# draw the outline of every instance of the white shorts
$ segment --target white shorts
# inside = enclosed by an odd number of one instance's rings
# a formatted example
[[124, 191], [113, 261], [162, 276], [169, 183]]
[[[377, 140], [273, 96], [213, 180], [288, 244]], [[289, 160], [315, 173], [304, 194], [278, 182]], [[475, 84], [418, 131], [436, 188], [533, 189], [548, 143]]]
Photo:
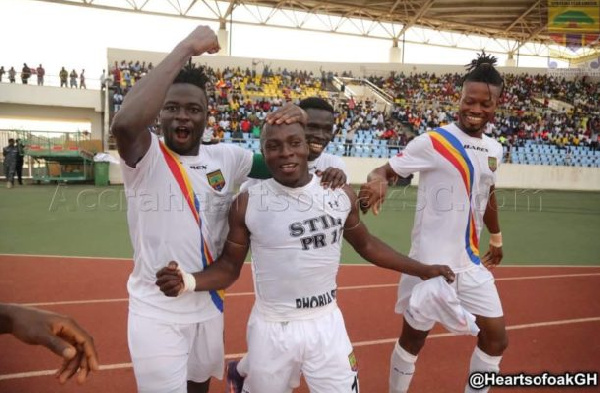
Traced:
[[221, 380], [224, 369], [223, 314], [204, 322], [189, 324], [170, 323], [129, 313], [128, 322], [128, 343], [139, 393], [187, 393], [187, 380], [198, 382], [203, 382], [213, 376]]
[[[490, 318], [494, 318], [503, 316], [503, 311], [497, 289], [494, 282], [494, 278], [490, 271], [481, 265], [478, 265], [473, 268], [457, 274], [455, 281], [451, 284], [456, 291], [461, 304], [465, 309], [476, 316], [481, 316]], [[408, 306], [413, 287], [423, 280], [418, 277], [403, 274], [401, 277], [398, 292], [398, 298], [395, 309], [396, 313], [401, 314], [405, 311]]]
[[245, 378], [243, 393], [288, 393], [300, 385], [300, 375], [303, 374], [311, 393], [359, 393], [358, 370], [352, 346], [347, 333], [341, 311], [336, 307], [332, 312], [313, 319], [285, 322], [266, 322], [254, 308], [249, 320], [247, 332], [248, 352], [238, 366], [238, 370]]

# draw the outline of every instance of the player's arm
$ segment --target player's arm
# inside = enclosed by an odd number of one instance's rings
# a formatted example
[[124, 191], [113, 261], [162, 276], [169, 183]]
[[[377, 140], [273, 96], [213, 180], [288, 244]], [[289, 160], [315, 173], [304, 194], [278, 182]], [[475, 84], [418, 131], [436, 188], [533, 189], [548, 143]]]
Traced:
[[495, 194], [495, 186], [490, 186], [490, 192], [485, 212], [484, 211], [483, 221], [487, 228], [490, 234], [490, 242], [488, 252], [482, 257], [482, 262], [486, 268], [491, 269], [500, 264], [503, 257], [502, 242], [502, 237], [499, 224], [497, 200]]
[[42, 345], [63, 358], [63, 363], [56, 376], [62, 384], [78, 372], [77, 379], [79, 383], [85, 382], [89, 373], [99, 369], [99, 364], [96, 350], [92, 337], [72, 319], [63, 315], [14, 304], [8, 304], [0, 303], [0, 334], [11, 334], [25, 343], [35, 345]]
[[344, 170], [340, 168], [329, 167], [322, 171], [318, 170], [314, 173], [321, 178], [320, 184], [325, 188], [337, 189], [343, 187], [347, 184], [347, 178], [346, 174]]
[[371, 171], [368, 176], [367, 182], [362, 185], [359, 193], [360, 207], [363, 213], [366, 213], [372, 208], [374, 214], [378, 215], [385, 196], [387, 192], [388, 184], [397, 181], [398, 175], [392, 168], [388, 162], [386, 164]]
[[454, 274], [448, 266], [442, 265], [427, 265], [410, 258], [397, 252], [381, 240], [370, 233], [365, 225], [361, 221], [358, 206], [358, 199], [351, 187], [347, 186], [344, 189], [349, 197], [352, 205], [351, 210], [347, 218], [344, 228], [344, 237], [357, 252], [366, 260], [377, 266], [426, 279], [432, 278], [438, 276], [443, 276], [450, 282], [454, 280]]
[[247, 176], [248, 178], [257, 179], [268, 179], [272, 177], [271, 173], [267, 166], [263, 155], [259, 153], [253, 155], [252, 161], [252, 165], [249, 173]]
[[130, 167], [134, 167], [149, 149], [151, 142], [150, 133], [146, 130], [155, 120], [161, 109], [168, 90], [181, 69], [192, 56], [207, 53], [216, 53], [220, 48], [215, 34], [208, 26], [199, 26], [175, 47], [171, 53], [147, 75], [140, 79], [128, 93], [125, 98], [121, 108], [117, 113], [114, 118], [111, 130], [116, 139], [119, 153], [121, 157]]
[[228, 220], [229, 224], [229, 232], [222, 252], [215, 262], [201, 272], [190, 273], [180, 270], [175, 261], [171, 261], [167, 267], [161, 269], [156, 275], [156, 284], [165, 295], [175, 297], [185, 292], [216, 290], [226, 288], [238, 279], [249, 248], [250, 234], [245, 222], [245, 217], [249, 193], [243, 192], [235, 199], [230, 208]]

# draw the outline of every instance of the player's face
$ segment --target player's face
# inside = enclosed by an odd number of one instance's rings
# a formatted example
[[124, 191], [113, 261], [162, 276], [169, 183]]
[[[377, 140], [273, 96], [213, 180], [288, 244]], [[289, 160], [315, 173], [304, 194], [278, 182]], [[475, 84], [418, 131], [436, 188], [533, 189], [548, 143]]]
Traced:
[[175, 152], [181, 155], [198, 155], [199, 147], [206, 122], [206, 118], [207, 100], [204, 91], [195, 85], [184, 83], [177, 83], [172, 85], [168, 91], [163, 107], [160, 113], [160, 121], [164, 136], [166, 145]]
[[463, 131], [472, 136], [480, 137], [487, 123], [493, 119], [501, 89], [483, 82], [465, 82], [463, 86], [461, 99], [459, 105], [459, 112], [458, 116], [459, 126]]
[[303, 125], [297, 123], [292, 124], [268, 125], [264, 131], [262, 146], [262, 150], [266, 164], [275, 180], [281, 184], [288, 187], [299, 187], [307, 184], [310, 179], [308, 171], [307, 159], [309, 152], [308, 146], [306, 142]]
[[333, 133], [334, 117], [333, 113], [319, 109], [307, 109], [306, 111], [308, 119], [305, 131], [307, 141], [309, 148], [309, 153], [308, 160], [312, 161], [319, 157], [326, 147], [329, 142], [333, 139]]

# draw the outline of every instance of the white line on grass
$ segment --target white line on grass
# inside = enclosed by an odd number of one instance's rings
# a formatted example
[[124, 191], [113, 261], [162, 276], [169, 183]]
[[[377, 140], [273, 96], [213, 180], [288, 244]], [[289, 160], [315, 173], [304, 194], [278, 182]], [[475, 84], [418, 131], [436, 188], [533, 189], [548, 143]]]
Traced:
[[[594, 322], [600, 322], [600, 317], [592, 317], [588, 318], [584, 318], [533, 323], [509, 326], [505, 329], [510, 330], [521, 330], [525, 329], [567, 325]], [[44, 376], [55, 374], [56, 370], [42, 370], [38, 371], [34, 371], [18, 373], [0, 375], [0, 381]], [[353, 347], [363, 347], [386, 344], [393, 344], [399, 339], [395, 337], [386, 339], [364, 341], [352, 342]], [[100, 371], [120, 369], [127, 369], [132, 368], [132, 363], [119, 363], [115, 364], [101, 365]], [[449, 333], [430, 334], [427, 339], [450, 337], [455, 336], [455, 334]], [[245, 353], [237, 353], [235, 354], [229, 354], [225, 355], [225, 359], [238, 359], [245, 355]]]

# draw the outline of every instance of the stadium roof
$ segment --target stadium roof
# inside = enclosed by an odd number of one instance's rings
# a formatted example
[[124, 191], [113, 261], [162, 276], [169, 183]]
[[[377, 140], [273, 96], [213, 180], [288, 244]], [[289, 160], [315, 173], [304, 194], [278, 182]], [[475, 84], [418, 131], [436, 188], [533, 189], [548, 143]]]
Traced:
[[251, 2], [275, 7], [293, 8], [309, 12], [330, 14], [343, 17], [359, 17], [375, 21], [394, 22], [404, 26], [395, 36], [400, 37], [408, 28], [416, 26], [463, 33], [514, 39], [520, 41], [547, 40], [548, 36], [544, 34], [547, 23], [547, 11], [546, 0], [492, 0], [488, 1], [458, 0], [377, 0], [373, 1], [357, 0], [339, 0], [317, 1], [313, 0], [291, 1], [262, 0]]
[[[236, 23], [274, 26], [394, 40], [400, 40], [406, 37], [412, 28], [426, 28], [442, 33], [457, 33], [444, 38], [443, 43], [433, 43], [424, 38], [419, 43], [455, 47], [476, 48], [477, 44], [461, 42], [461, 35], [478, 35], [491, 40], [504, 41], [503, 52], [513, 54], [527, 43], [537, 43], [548, 45], [553, 43], [547, 31], [548, 13], [547, 0], [345, 0], [231, 0], [227, 1], [207, 0], [38, 0], [54, 3], [75, 5], [158, 15], [166, 15], [203, 20], [220, 21], [223, 26], [231, 20]], [[600, 44], [597, 39], [590, 48], [600, 48]]]

